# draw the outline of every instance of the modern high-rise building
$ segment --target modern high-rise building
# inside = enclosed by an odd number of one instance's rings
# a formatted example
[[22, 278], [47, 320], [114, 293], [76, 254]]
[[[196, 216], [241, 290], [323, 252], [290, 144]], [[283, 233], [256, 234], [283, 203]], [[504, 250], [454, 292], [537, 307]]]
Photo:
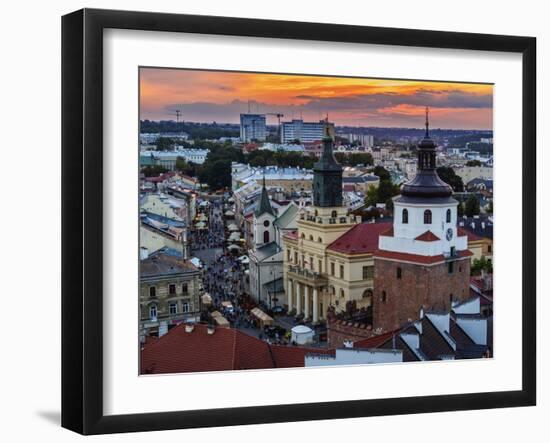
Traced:
[[265, 114], [240, 114], [240, 138], [242, 142], [249, 142], [254, 140], [261, 141], [265, 141], [266, 137], [266, 118]]
[[[295, 141], [293, 140], [298, 140], [303, 143], [318, 141], [323, 140], [324, 133], [325, 121], [321, 120], [318, 122], [305, 122], [300, 119], [295, 119], [290, 122], [285, 122], [281, 123], [281, 143], [287, 143]], [[328, 130], [331, 138], [334, 139], [334, 123], [328, 123]]]

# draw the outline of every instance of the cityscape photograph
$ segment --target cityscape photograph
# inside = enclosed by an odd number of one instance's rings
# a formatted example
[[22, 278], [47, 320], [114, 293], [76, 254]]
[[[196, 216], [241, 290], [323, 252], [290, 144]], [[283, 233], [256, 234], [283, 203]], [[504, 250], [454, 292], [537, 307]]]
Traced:
[[493, 84], [141, 67], [139, 74], [139, 339], [141, 375], [416, 362], [493, 358]]

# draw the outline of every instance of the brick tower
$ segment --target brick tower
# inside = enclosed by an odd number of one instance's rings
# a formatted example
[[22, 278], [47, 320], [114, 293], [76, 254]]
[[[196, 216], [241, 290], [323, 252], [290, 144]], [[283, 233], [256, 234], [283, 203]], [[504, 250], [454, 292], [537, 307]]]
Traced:
[[420, 309], [449, 311], [452, 302], [468, 298], [469, 292], [470, 259], [471, 253], [468, 249], [466, 235], [457, 235], [457, 201], [452, 199], [452, 188], [437, 176], [435, 144], [429, 135], [428, 109], [426, 109], [426, 132], [418, 147], [418, 171], [416, 176], [402, 187], [401, 195], [394, 199], [394, 220], [392, 229], [380, 235], [378, 249], [374, 255], [374, 265], [373, 329], [383, 332], [393, 330], [419, 317]]

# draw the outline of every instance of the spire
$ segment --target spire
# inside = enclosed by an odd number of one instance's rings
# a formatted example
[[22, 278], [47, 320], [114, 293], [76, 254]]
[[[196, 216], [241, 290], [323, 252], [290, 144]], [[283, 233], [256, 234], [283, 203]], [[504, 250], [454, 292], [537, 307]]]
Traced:
[[268, 213], [274, 216], [275, 214], [271, 205], [265, 183], [265, 168], [263, 174], [262, 185], [262, 189], [260, 199], [254, 215], [259, 216], [265, 213]]
[[418, 146], [417, 153], [418, 162], [417, 167], [417, 174], [413, 179], [404, 185], [401, 191], [402, 196], [409, 197], [420, 197], [424, 198], [441, 197], [449, 198], [452, 194], [452, 188], [447, 184], [441, 180], [436, 171], [436, 144], [429, 136], [429, 108], [426, 106], [425, 132], [425, 136], [420, 142]]
[[318, 161], [314, 164], [313, 170], [314, 174], [313, 193], [313, 202], [315, 207], [337, 207], [342, 206], [342, 167], [337, 162], [334, 157], [333, 150], [333, 141], [331, 135], [330, 126], [327, 115], [324, 121], [323, 134], [323, 148], [321, 156]]
[[425, 111], [426, 115], [425, 128], [426, 126], [425, 138], [429, 138], [429, 109], [426, 105]]

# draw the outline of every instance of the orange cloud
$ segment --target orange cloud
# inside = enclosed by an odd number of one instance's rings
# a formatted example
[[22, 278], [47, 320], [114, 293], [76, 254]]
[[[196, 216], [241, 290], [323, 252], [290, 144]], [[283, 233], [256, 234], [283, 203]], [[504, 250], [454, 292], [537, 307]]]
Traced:
[[[170, 109], [181, 107], [189, 120], [200, 119], [237, 122], [239, 112], [247, 112], [247, 102], [253, 102], [252, 111], [267, 112], [282, 112], [290, 116], [302, 115], [306, 118], [318, 118], [326, 113], [338, 124], [376, 125], [377, 119], [388, 125], [388, 116], [395, 116], [393, 124], [406, 124], [400, 120], [406, 117], [415, 117], [423, 113], [424, 105], [430, 105], [434, 116], [447, 117], [478, 108], [492, 109], [492, 85], [400, 80], [277, 74], [145, 68], [140, 71], [140, 98], [142, 118], [169, 119]], [[485, 127], [492, 124], [491, 112], [485, 112], [483, 121], [471, 122], [470, 127]], [[212, 110], [212, 118], [208, 118], [208, 109]], [[467, 122], [467, 118], [460, 118], [461, 122]]]

